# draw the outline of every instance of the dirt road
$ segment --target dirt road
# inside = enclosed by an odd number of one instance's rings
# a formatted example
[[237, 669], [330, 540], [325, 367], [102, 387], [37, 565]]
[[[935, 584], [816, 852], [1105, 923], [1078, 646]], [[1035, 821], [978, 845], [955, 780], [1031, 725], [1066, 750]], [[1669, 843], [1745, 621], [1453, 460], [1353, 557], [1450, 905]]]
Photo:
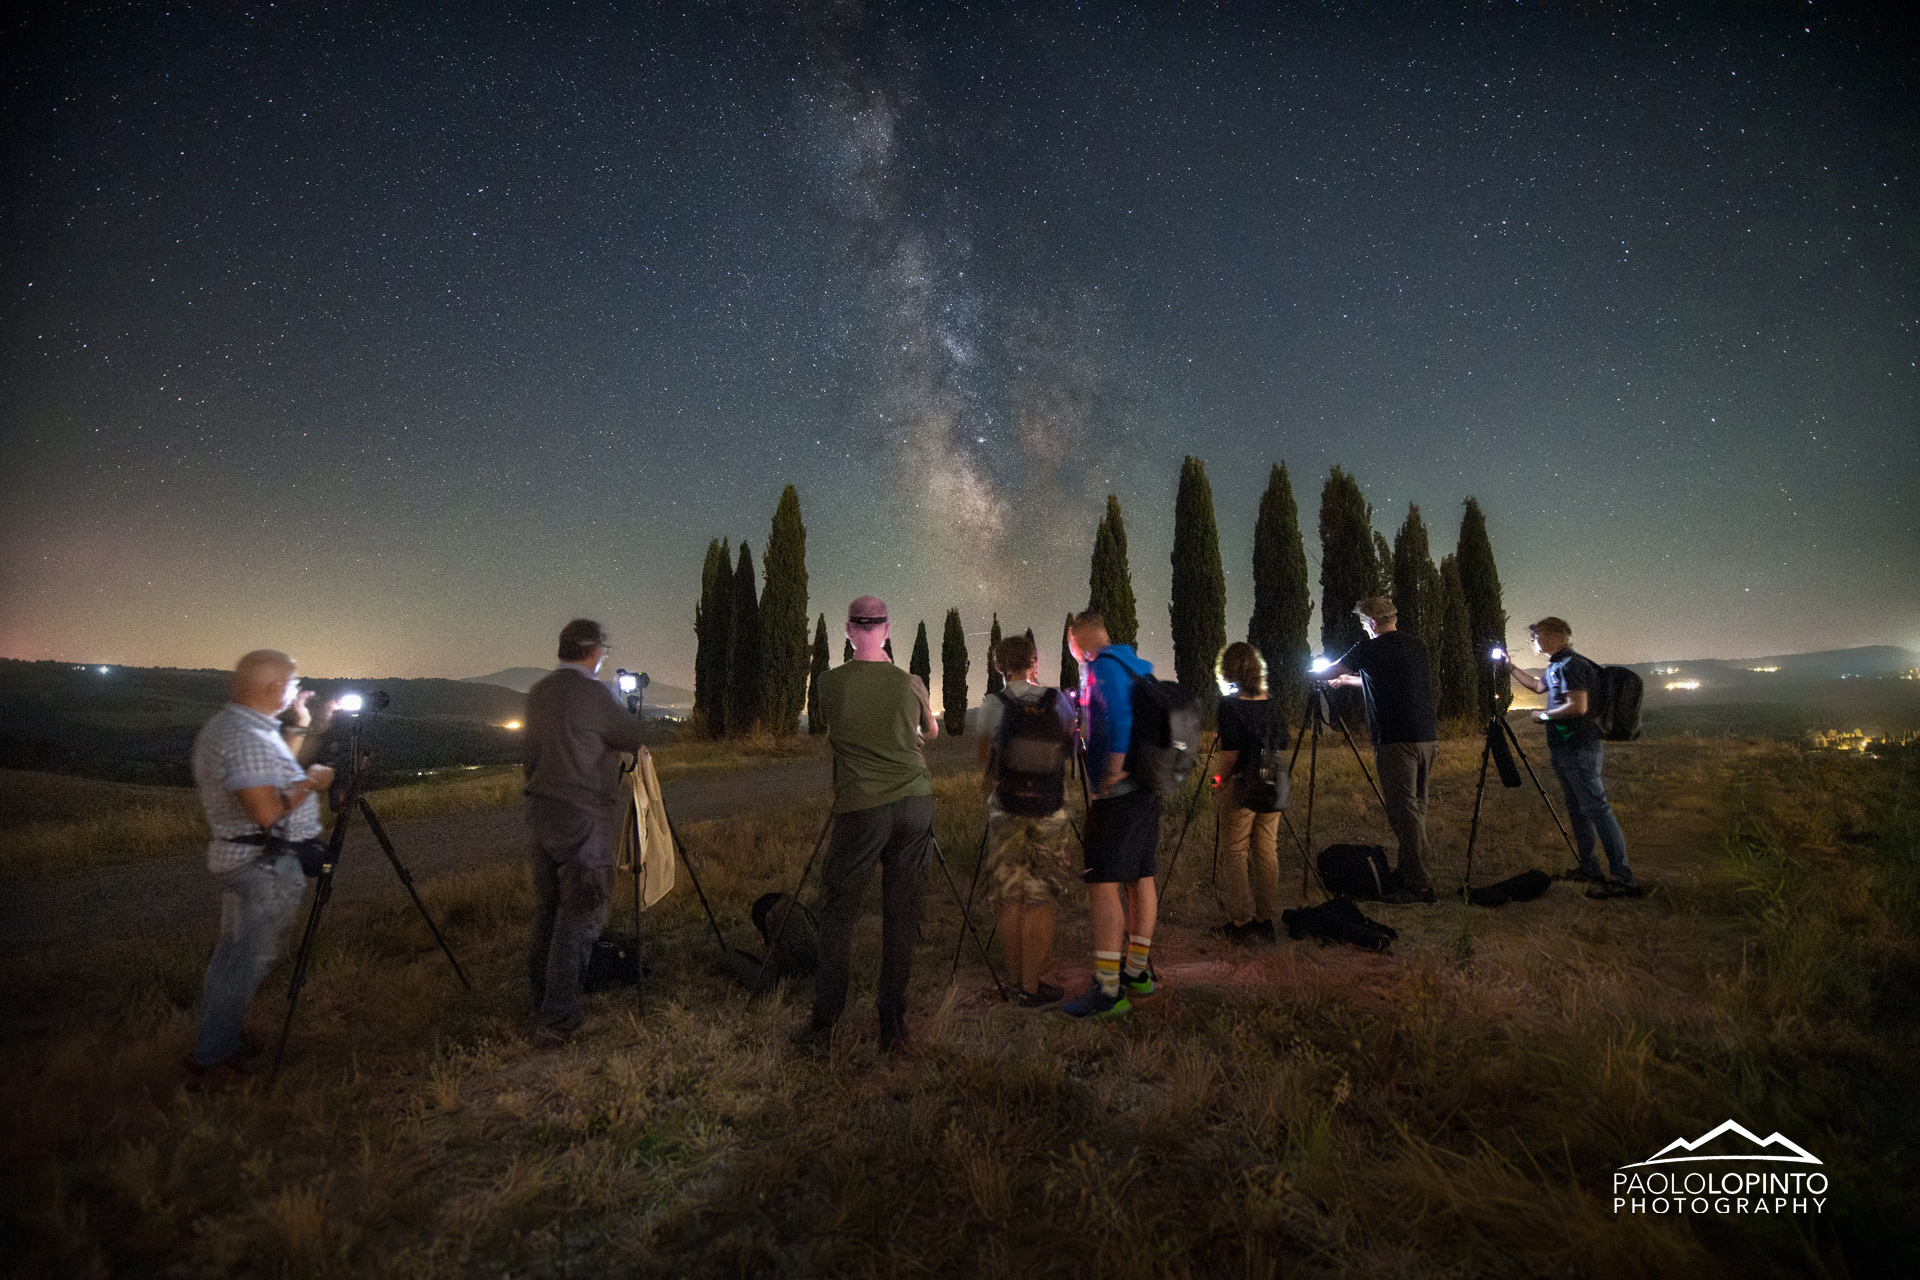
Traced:
[[[49, 877], [18, 879], [0, 885], [0, 955], [80, 943], [89, 939], [212, 928], [219, 912], [200, 850], [177, 857]], [[522, 807], [502, 808], [385, 823], [396, 850], [418, 882], [527, 855], [527, 835]], [[831, 762], [823, 759], [732, 772], [695, 775], [663, 784], [663, 792], [676, 824], [683, 825], [755, 808], [778, 807], [828, 795]], [[335, 901], [404, 900], [404, 890], [364, 822], [353, 822], [335, 878]], [[929, 764], [939, 774], [971, 765], [971, 740], [941, 739], [929, 753]]]

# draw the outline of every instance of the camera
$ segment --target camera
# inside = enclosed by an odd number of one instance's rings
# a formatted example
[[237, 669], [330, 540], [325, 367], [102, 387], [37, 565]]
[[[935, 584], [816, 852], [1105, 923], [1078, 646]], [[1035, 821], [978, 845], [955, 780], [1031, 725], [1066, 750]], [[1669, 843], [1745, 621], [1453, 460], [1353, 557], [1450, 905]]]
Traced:
[[1489, 650], [1489, 657], [1494, 663], [1498, 664], [1506, 661], [1508, 656], [1503, 647], [1495, 646]]
[[390, 704], [390, 696], [384, 691], [376, 690], [364, 695], [356, 692], [344, 692], [334, 703], [337, 712], [349, 715], [358, 715], [363, 711], [378, 712], [387, 708]]

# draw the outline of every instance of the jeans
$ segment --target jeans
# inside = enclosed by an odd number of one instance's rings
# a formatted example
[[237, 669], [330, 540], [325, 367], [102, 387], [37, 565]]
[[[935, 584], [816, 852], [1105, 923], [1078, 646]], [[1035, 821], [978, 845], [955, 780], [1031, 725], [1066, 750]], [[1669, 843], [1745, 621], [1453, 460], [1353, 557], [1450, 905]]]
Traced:
[[531, 858], [536, 905], [528, 956], [528, 973], [538, 1024], [569, 1031], [582, 1022], [581, 988], [593, 946], [605, 926], [609, 906], [611, 861], [609, 816], [603, 808], [589, 808], [535, 795], [530, 805], [534, 842]]
[[1600, 867], [1594, 856], [1595, 839], [1605, 849], [1612, 878], [1627, 884], [1636, 883], [1629, 865], [1623, 833], [1611, 809], [1602, 779], [1603, 743], [1597, 740], [1586, 744], [1565, 744], [1549, 741], [1550, 763], [1561, 785], [1577, 847], [1578, 865], [1590, 874], [1599, 875]]
[[305, 890], [305, 878], [297, 858], [289, 853], [247, 862], [216, 876], [221, 891], [221, 930], [203, 981], [202, 1017], [193, 1060], [202, 1067], [212, 1067], [241, 1053], [244, 1016], [257, 988], [281, 957], [285, 938]]
[[1281, 813], [1262, 813], [1240, 806], [1230, 789], [1237, 789], [1238, 783], [1230, 780], [1222, 795], [1219, 811], [1220, 886], [1224, 892], [1226, 915], [1232, 924], [1244, 924], [1254, 919], [1271, 920], [1279, 915], [1279, 875], [1277, 857], [1277, 836]]
[[1397, 876], [1403, 889], [1417, 894], [1432, 887], [1425, 865], [1427, 852], [1426, 815], [1431, 773], [1437, 753], [1437, 742], [1378, 744], [1375, 749], [1378, 779], [1391, 827], [1398, 843]]
[[882, 1027], [893, 1032], [905, 1027], [905, 993], [918, 929], [922, 886], [927, 865], [933, 804], [931, 797], [919, 796], [834, 816], [823, 872], [820, 920], [820, 963], [815, 975], [812, 1019], [815, 1026], [831, 1026], [845, 1009], [849, 979], [852, 928], [876, 862], [883, 870], [882, 959], [876, 1003]]

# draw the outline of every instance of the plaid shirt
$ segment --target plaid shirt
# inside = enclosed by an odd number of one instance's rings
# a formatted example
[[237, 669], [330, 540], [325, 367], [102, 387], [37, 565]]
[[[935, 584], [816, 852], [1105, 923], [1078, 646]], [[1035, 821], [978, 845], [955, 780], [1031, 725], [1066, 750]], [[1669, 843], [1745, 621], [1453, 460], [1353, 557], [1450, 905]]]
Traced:
[[[195, 739], [191, 757], [192, 770], [213, 836], [207, 849], [207, 868], [216, 874], [231, 870], [260, 856], [264, 849], [258, 845], [233, 843], [232, 837], [257, 833], [261, 829], [246, 813], [234, 793], [247, 788], [265, 785], [283, 788], [306, 775], [283, 738], [278, 719], [231, 701], [205, 725]], [[308, 794], [276, 828], [283, 837], [296, 840], [314, 837], [320, 830], [317, 795]]]

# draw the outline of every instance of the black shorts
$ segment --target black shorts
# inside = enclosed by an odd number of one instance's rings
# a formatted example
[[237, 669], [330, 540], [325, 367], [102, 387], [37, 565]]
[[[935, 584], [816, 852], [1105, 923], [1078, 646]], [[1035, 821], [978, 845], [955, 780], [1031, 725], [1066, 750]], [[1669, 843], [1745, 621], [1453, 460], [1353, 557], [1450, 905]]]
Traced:
[[1085, 880], [1089, 883], [1128, 883], [1155, 876], [1162, 804], [1160, 795], [1145, 788], [1116, 797], [1095, 800], [1090, 807], [1084, 838]]

